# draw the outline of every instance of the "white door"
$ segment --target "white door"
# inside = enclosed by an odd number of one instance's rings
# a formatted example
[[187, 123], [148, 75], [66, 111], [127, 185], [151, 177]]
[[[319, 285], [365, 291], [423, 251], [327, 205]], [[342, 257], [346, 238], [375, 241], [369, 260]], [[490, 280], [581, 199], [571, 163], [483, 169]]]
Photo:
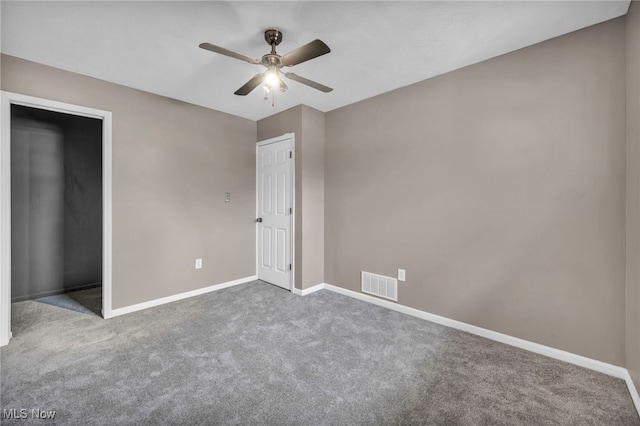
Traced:
[[290, 290], [293, 288], [292, 277], [292, 253], [293, 183], [293, 134], [286, 134], [281, 137], [259, 142], [257, 148], [257, 274], [259, 279]]

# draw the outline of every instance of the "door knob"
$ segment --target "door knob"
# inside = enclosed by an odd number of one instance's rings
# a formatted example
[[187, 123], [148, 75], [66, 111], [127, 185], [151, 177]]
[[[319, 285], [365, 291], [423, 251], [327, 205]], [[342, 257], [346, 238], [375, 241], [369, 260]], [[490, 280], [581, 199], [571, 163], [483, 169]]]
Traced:
[[262, 218], [258, 218], [257, 217], [256, 222], [261, 223], [262, 222]]

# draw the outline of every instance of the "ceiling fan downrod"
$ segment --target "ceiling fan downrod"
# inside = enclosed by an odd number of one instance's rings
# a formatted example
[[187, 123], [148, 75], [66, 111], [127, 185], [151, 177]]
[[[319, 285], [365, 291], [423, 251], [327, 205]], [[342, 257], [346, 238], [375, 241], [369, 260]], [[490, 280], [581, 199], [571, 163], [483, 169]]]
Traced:
[[272, 28], [265, 31], [265, 40], [271, 47], [271, 54], [274, 55], [276, 54], [276, 48], [281, 42], [283, 37], [281, 32], [274, 28]]

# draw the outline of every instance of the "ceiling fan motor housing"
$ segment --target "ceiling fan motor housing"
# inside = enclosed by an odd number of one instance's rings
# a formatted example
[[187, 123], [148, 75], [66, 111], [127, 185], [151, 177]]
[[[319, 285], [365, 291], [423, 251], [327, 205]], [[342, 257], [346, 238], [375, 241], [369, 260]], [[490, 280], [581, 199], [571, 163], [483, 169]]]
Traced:
[[265, 41], [271, 46], [276, 46], [280, 44], [282, 40], [282, 33], [278, 30], [274, 28], [272, 28], [265, 31]]
[[264, 66], [268, 67], [271, 66], [275, 66], [279, 69], [283, 66], [280, 55], [274, 54], [267, 54], [262, 57], [262, 61], [261, 62]]

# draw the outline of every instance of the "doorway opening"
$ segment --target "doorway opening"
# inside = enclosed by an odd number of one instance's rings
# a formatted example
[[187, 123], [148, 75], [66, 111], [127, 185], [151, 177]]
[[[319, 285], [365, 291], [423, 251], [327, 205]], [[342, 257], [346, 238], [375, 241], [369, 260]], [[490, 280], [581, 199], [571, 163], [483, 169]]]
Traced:
[[11, 303], [31, 300], [86, 314], [101, 316], [102, 305], [102, 120], [19, 105], [11, 105]]
[[[3, 91], [0, 95], [0, 136], [0, 272], [0, 346], [8, 344], [12, 334], [11, 330], [12, 302], [49, 298], [40, 302], [107, 318], [112, 316], [111, 278], [112, 274], [112, 122], [111, 112]], [[72, 139], [88, 141], [80, 129], [96, 129], [86, 146]], [[12, 286], [13, 279], [30, 282], [25, 290]], [[88, 156], [82, 154], [83, 150], [93, 148], [93, 153]], [[72, 159], [77, 162], [65, 162], [65, 153]], [[45, 276], [54, 276], [55, 280], [43, 280]], [[24, 144], [17, 144], [21, 138], [29, 141]], [[62, 232], [57, 228], [54, 224], [62, 224]], [[66, 141], [71, 133], [71, 142]]]

